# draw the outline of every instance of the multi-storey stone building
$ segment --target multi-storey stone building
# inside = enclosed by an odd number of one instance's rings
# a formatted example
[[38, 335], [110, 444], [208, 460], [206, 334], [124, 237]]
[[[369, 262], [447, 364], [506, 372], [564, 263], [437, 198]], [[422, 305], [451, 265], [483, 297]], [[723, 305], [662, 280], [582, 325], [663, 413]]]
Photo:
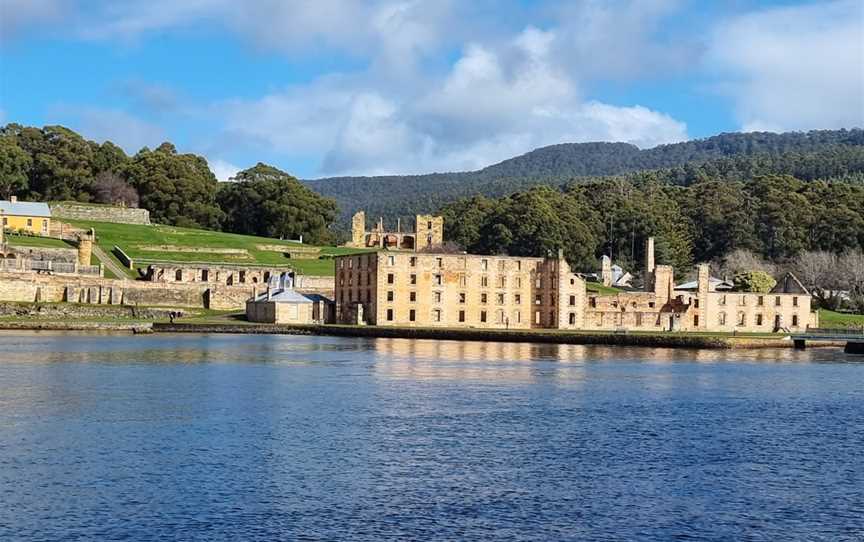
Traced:
[[539, 328], [577, 330], [709, 331], [766, 332], [801, 329], [818, 325], [818, 316], [810, 310], [811, 296], [790, 273], [769, 293], [716, 291], [710, 280], [707, 264], [698, 266], [697, 290], [676, 290], [672, 266], [654, 265], [652, 239], [646, 247], [646, 283], [643, 291], [625, 291], [604, 295], [588, 290], [586, 282], [571, 270], [563, 256], [540, 258], [389, 251], [343, 256], [336, 259], [336, 320], [341, 323], [427, 327], [463, 327], [513, 329]]
[[385, 231], [383, 219], [379, 219], [371, 231], [366, 231], [366, 217], [364, 211], [359, 211], [352, 216], [352, 240], [346, 246], [357, 248], [382, 248], [402, 250], [423, 251], [443, 244], [443, 218], [439, 216], [427, 215], [415, 215], [415, 231], [402, 232], [401, 221], [397, 222], [396, 231]]

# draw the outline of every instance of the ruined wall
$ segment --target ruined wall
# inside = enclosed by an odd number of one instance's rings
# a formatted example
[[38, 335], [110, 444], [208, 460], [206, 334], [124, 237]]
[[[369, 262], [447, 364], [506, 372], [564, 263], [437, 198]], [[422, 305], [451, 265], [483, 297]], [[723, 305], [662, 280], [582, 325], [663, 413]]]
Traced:
[[[41, 260], [66, 263], [73, 263], [77, 261], [78, 257], [78, 250], [74, 248], [34, 247], [24, 246], [9, 246], [7, 252], [15, 254], [17, 258], [24, 258], [34, 260]], [[89, 260], [86, 265], [89, 265]]]
[[165, 284], [119, 279], [108, 279], [95, 277], [46, 275], [33, 273], [0, 273], [0, 301], [37, 302], [67, 302], [97, 304], [116, 304], [150, 306], [199, 308], [210, 308], [220, 310], [242, 309], [255, 290], [253, 284], [233, 287], [195, 283]]
[[120, 223], [128, 224], [147, 225], [151, 224], [149, 211], [145, 209], [131, 208], [97, 205], [87, 205], [70, 202], [61, 202], [51, 206], [52, 218], [89, 221]]

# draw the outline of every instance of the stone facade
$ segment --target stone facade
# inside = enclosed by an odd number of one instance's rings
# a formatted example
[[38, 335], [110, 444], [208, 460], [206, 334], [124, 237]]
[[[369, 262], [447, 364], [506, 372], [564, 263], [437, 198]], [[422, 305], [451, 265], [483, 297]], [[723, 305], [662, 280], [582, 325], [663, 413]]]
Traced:
[[247, 285], [266, 285], [271, 279], [276, 279], [284, 275], [289, 275], [293, 273], [291, 269], [281, 268], [253, 267], [214, 265], [204, 265], [153, 264], [148, 267], [143, 279], [150, 282], [171, 283], [196, 283], [221, 284], [226, 286]]
[[[557, 326], [562, 319], [570, 320], [565, 305], [571, 301], [575, 304], [584, 302], [585, 282], [571, 271], [563, 258], [527, 258], [454, 254], [378, 252], [336, 258], [335, 298], [337, 307], [336, 320], [341, 323], [410, 326], [498, 328], [525, 329]], [[581, 315], [573, 315], [574, 326], [581, 323]]]
[[365, 212], [360, 210], [352, 218], [352, 239], [346, 246], [357, 248], [384, 248], [392, 250], [408, 250], [413, 251], [426, 250], [443, 244], [443, 218], [439, 216], [425, 215], [415, 215], [415, 231], [403, 232], [401, 226], [401, 221], [397, 221], [396, 231], [386, 231], [381, 218], [372, 230], [367, 232]]
[[51, 217], [71, 220], [75, 220], [145, 225], [151, 224], [149, 211], [145, 209], [120, 207], [104, 205], [89, 205], [72, 202], [62, 202], [51, 205]]
[[788, 274], [770, 294], [713, 290], [706, 264], [699, 266], [697, 291], [675, 290], [674, 271], [670, 266], [654, 265], [653, 250], [646, 253], [646, 283], [643, 291], [626, 291], [605, 295], [589, 292], [585, 281], [571, 270], [561, 254], [556, 258], [529, 258], [385, 251], [337, 258], [335, 291], [336, 319], [338, 323], [419, 327], [525, 329], [683, 331], [763, 332], [796, 331], [818, 326], [818, 314], [811, 311], [811, 297], [793, 276]]

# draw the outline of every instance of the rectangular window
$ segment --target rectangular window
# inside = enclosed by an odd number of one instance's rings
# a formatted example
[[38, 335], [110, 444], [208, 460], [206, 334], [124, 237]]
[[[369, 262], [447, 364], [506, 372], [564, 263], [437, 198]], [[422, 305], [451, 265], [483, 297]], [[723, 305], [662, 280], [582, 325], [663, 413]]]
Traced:
[[[597, 305], [595, 297], [591, 297], [589, 300], [589, 304], [591, 308], [596, 308]], [[648, 304], [650, 305], [649, 306], [653, 307], [653, 302]]]
[[739, 299], [739, 305], [742, 306], [746, 306], [746, 295], [742, 295]]
[[48, 231], [48, 222], [47, 220], [43, 220], [42, 223], [42, 231], [43, 233], [47, 233]]
[[395, 280], [395, 278], [394, 274], [390, 273], [387, 276], [387, 284], [394, 284]]
[[436, 275], [435, 276], [435, 285], [441, 286], [443, 283], [443, 279], [442, 275], [438, 274]]
[[409, 321], [414, 322], [416, 319], [416, 312], [414, 309], [410, 309], [409, 312]]
[[763, 315], [761, 314], [757, 314], [756, 317], [756, 325], [758, 326], [762, 326], [763, 324]]
[[542, 286], [542, 278], [539, 277], [535, 279], [535, 287], [537, 288], [541, 288]]
[[521, 271], [522, 266], [521, 265], [522, 262], [519, 260], [518, 260], [515, 262], [517, 271]]
[[462, 292], [463, 293], [459, 293], [459, 303], [462, 304], [466, 303], [466, 297], [467, 297], [466, 293]]
[[387, 309], [386, 314], [386, 320], [389, 321], [393, 321], [393, 313], [394, 315], [393, 309]]
[[416, 267], [417, 259], [417, 258], [412, 256], [412, 257], [409, 258], [409, 265], [412, 267]]
[[505, 297], [503, 293], [499, 293], [498, 295], [497, 293], [497, 298], [496, 300], [498, 305], [503, 305], [505, 301]]
[[395, 256], [391, 255], [389, 256], [388, 257], [388, 265], [390, 266], [394, 266], [395, 264]]
[[441, 303], [442, 299], [442, 292], [438, 291], [435, 291], [433, 295], [435, 304], [436, 303]]
[[464, 323], [465, 321], [465, 312], [464, 310], [460, 310], [458, 314], [458, 320], [460, 323]]
[[535, 311], [535, 325], [539, 325], [541, 322], [541, 315], [540, 311]]
[[502, 276], [499, 276], [498, 279], [498, 288], [505, 288], [506, 286], [506, 278]]
[[498, 263], [498, 270], [500, 271], [504, 271], [505, 269], [505, 261], [503, 260], [499, 260]]
[[775, 298], [775, 306], [781, 306], [781, 297], [777, 296]]
[[413, 303], [414, 302], [416, 302], [416, 293], [415, 291], [411, 291], [410, 293], [409, 291], [409, 301]]
[[481, 311], [480, 314], [480, 320], [483, 324], [484, 323], [487, 321], [487, 315], [486, 311]]
[[722, 295], [719, 300], [718, 304], [721, 305], [726, 305], [726, 296], [724, 295]]
[[437, 258], [436, 259], [436, 263], [438, 268], [443, 268], [443, 258], [439, 258], [441, 257]]
[[520, 311], [516, 311], [515, 314], [515, 319], [517, 323], [521, 323], [521, 313]]
[[392, 291], [387, 291], [387, 300], [388, 302], [392, 302], [394, 299], [394, 292]]
[[764, 296], [758, 296], [757, 301], [757, 305], [759, 306], [763, 306], [764, 304]]
[[442, 311], [439, 309], [434, 309], [433, 312], [433, 321], [436, 322], [441, 322], [442, 318]]
[[699, 317], [698, 315], [694, 315], [694, 327], [698, 327], [699, 325]]
[[483, 276], [482, 278], [481, 276], [481, 287], [488, 287], [488, 278], [487, 276]]
[[571, 306], [575, 306], [576, 304], [576, 298], [574, 295], [570, 295], [572, 296], [569, 296], [569, 305]]
[[521, 294], [515, 294], [514, 297], [514, 303], [517, 304], [521, 304]]
[[32, 227], [33, 223], [33, 220], [30, 218], [28, 218], [26, 222], [27, 227]]
[[694, 308], [699, 308], [699, 299], [694, 299]]
[[798, 297], [796, 296], [792, 298], [793, 304], [792, 302], [793, 307], [798, 307]]
[[798, 327], [799, 325], [798, 315], [796, 314], [792, 316], [792, 326], [794, 327]]
[[486, 293], [482, 293], [481, 296], [481, 302], [482, 304], [486, 304], [487, 302], [487, 295]]
[[416, 285], [417, 283], [417, 276], [416, 274], [412, 274], [410, 275], [410, 279], [409, 281], [411, 285]]
[[459, 276], [459, 285], [462, 289], [463, 288], [467, 287], [467, 279], [466, 275], [463, 274]]
[[484, 271], [488, 270], [488, 260], [484, 259], [482, 259], [481, 262], [481, 269]]
[[746, 324], [746, 317], [745, 313], [742, 312], [738, 314], [738, 325], [741, 326], [745, 326]]
[[642, 326], [642, 313], [636, 313], [636, 326]]
[[535, 297], [535, 305], [539, 305], [542, 304], [542, 299], [540, 294], [536, 294]]
[[3, 226], [8, 226], [8, 217], [3, 217]]
[[515, 286], [517, 289], [521, 288], [521, 277], [516, 277], [515, 280]]

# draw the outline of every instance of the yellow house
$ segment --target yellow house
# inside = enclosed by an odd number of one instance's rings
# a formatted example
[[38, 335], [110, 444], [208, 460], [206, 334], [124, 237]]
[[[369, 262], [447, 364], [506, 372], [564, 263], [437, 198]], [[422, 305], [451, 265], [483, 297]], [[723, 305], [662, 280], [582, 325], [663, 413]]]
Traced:
[[2, 216], [2, 222], [4, 230], [16, 231], [23, 230], [28, 231], [34, 234], [47, 236], [50, 231], [51, 212], [49, 207], [46, 203], [36, 202], [20, 202], [13, 196], [10, 201], [0, 200], [0, 216]]

